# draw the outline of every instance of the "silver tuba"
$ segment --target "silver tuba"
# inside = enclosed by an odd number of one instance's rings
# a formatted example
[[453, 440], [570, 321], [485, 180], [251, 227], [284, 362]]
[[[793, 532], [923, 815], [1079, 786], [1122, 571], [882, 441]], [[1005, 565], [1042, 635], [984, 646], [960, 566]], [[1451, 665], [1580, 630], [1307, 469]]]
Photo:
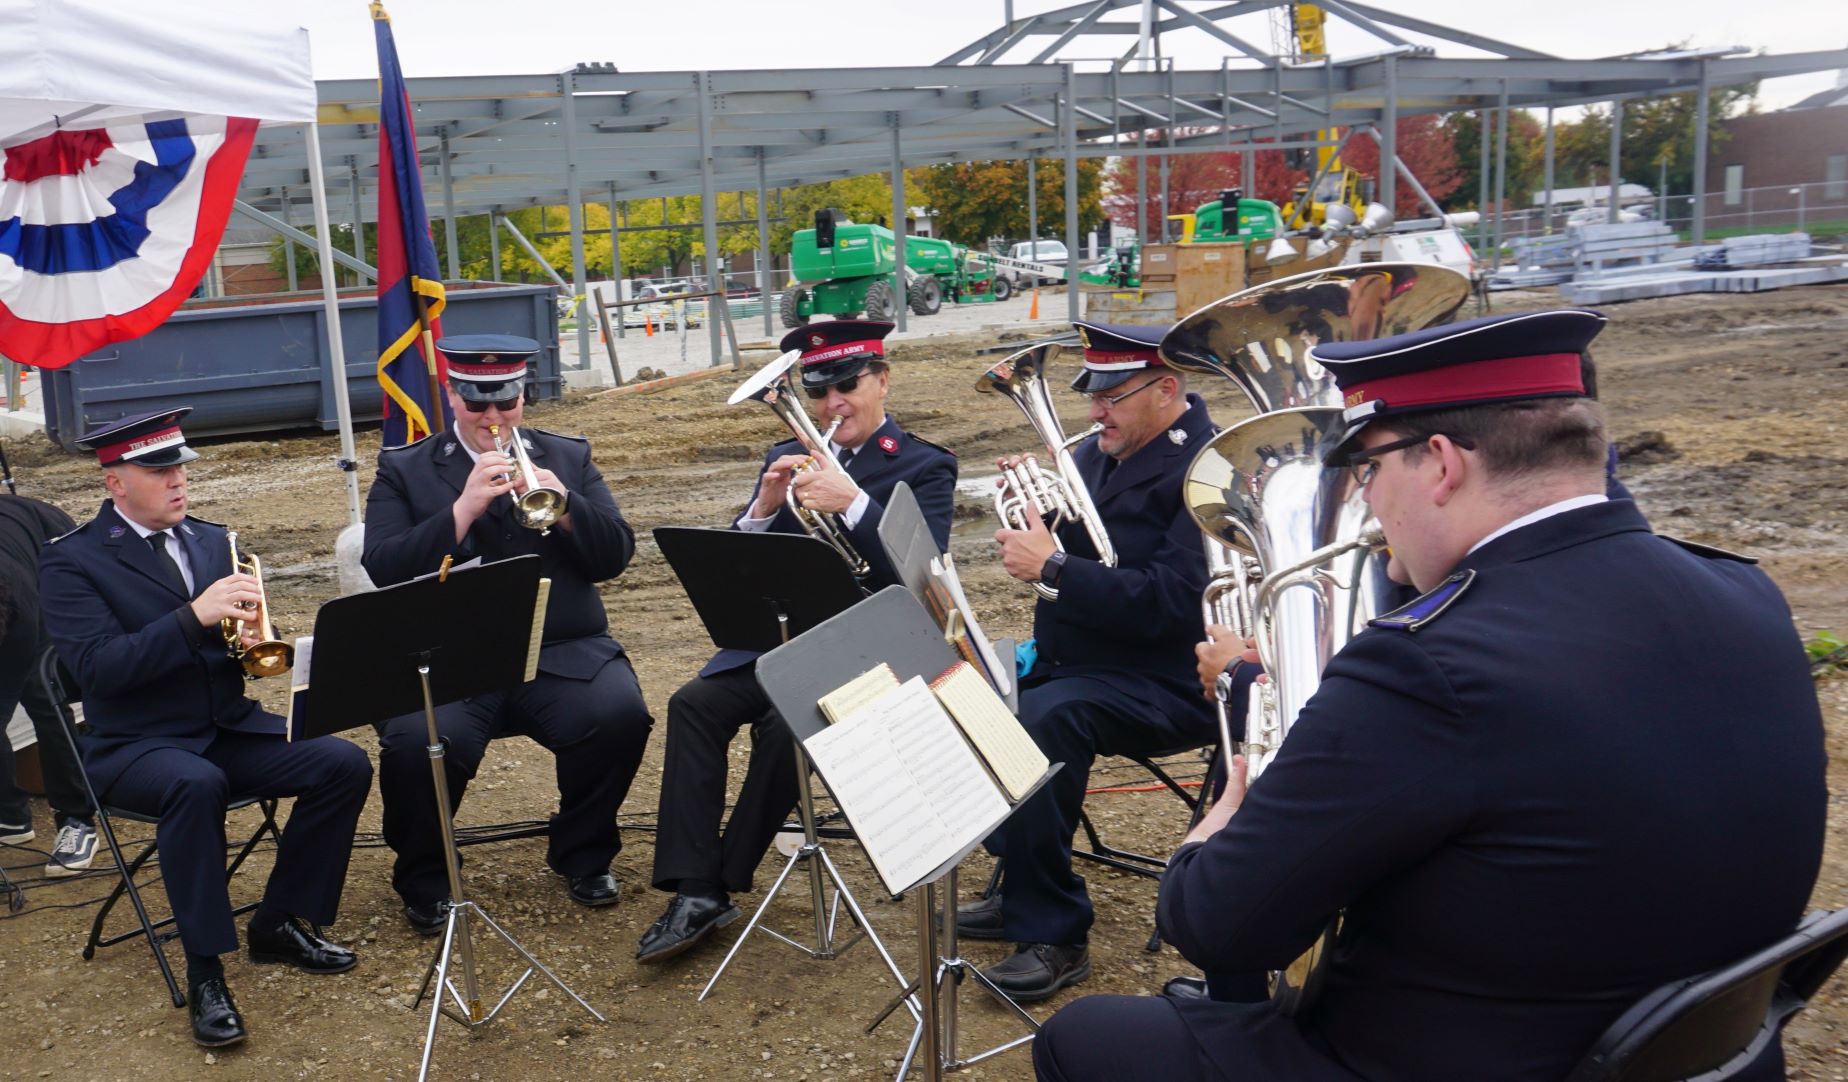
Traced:
[[[1063, 552], [1056, 530], [1074, 520], [1083, 526], [1102, 564], [1114, 568], [1118, 560], [1102, 519], [1073, 461], [1071, 449], [1103, 428], [1096, 424], [1072, 437], [1066, 437], [1051, 400], [1045, 373], [1048, 363], [1064, 347], [1053, 343], [1041, 343], [1016, 353], [987, 369], [977, 381], [976, 391], [1007, 396], [1024, 414], [1054, 465], [1051, 471], [1040, 466], [1033, 454], [1024, 457], [1018, 467], [1003, 470], [1003, 483], [995, 498], [996, 513], [1008, 529], [1027, 530], [1033, 516], [1047, 520], [1056, 545]], [[1048, 601], [1058, 601], [1058, 590], [1036, 582], [1033, 589]]]
[[[1390, 586], [1380, 554], [1384, 540], [1349, 470], [1324, 470], [1319, 456], [1324, 441], [1341, 429], [1342, 398], [1331, 376], [1307, 354], [1313, 345], [1399, 334], [1448, 321], [1469, 295], [1468, 279], [1443, 267], [1425, 264], [1375, 263], [1331, 268], [1286, 278], [1229, 296], [1181, 320], [1162, 341], [1162, 352], [1176, 368], [1223, 375], [1241, 388], [1259, 415], [1228, 427], [1201, 448], [1185, 475], [1183, 500], [1208, 538], [1209, 583], [1202, 600], [1206, 617], [1253, 639], [1270, 681], [1252, 687], [1245, 729], [1248, 782], [1256, 779], [1270, 763], [1301, 709], [1315, 691], [1326, 663], [1373, 617]], [[1230, 737], [1222, 702], [1222, 736]]]
[[[818, 431], [797, 394], [791, 370], [800, 357], [800, 351], [789, 351], [763, 367], [733, 393], [728, 400], [728, 405], [735, 405], [747, 400], [756, 400], [770, 408], [808, 449], [812, 457], [824, 459], [837, 470], [842, 468], [830, 449], [829, 442], [842, 420], [837, 417], [826, 433]], [[810, 509], [801, 505], [793, 483], [786, 492], [786, 506], [808, 533], [830, 545], [845, 561], [856, 578], [869, 574], [869, 564], [850, 542], [848, 526], [839, 515]], [[806, 464], [798, 469], [815, 468]]]

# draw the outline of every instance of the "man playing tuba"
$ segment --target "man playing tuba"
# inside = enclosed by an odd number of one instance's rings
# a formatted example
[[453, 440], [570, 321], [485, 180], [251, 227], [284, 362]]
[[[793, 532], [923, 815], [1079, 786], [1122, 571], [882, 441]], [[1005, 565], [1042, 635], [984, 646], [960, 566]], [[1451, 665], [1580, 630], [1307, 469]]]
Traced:
[[[729, 894], [750, 888], [754, 871], [798, 797], [792, 736], [754, 678], [754, 652], [723, 649], [670, 698], [654, 868], [654, 887], [674, 894], [665, 911], [640, 939], [636, 957], [641, 962], [661, 962], [686, 952], [739, 915]], [[802, 507], [838, 517], [853, 551], [867, 562], [863, 585], [875, 590], [897, 582], [876, 531], [886, 502], [900, 481], [910, 486], [939, 549], [947, 549], [957, 470], [955, 455], [901, 429], [884, 411], [891, 378], [882, 343], [894, 324], [878, 321], [836, 320], [796, 329], [782, 339], [783, 351], [800, 351], [800, 385], [815, 409], [820, 430], [834, 426], [829, 456], [792, 439], [770, 448], [749, 505], [733, 524], [733, 529], [798, 533], [804, 527], [784, 504], [792, 484]], [[752, 753], [737, 803], [722, 831], [728, 744], [746, 726], [752, 732]]]
[[1090, 764], [1098, 754], [1159, 754], [1203, 746], [1217, 739], [1216, 717], [1193, 689], [1192, 648], [1203, 633], [1200, 596], [1206, 580], [1202, 536], [1182, 500], [1182, 476], [1195, 451], [1215, 431], [1202, 399], [1186, 392], [1186, 374], [1165, 364], [1156, 345], [1167, 328], [1077, 323], [1084, 345], [1084, 368], [1071, 386], [1090, 398], [1089, 417], [1103, 428], [1072, 455], [1117, 555], [1116, 567], [1106, 566], [1081, 523], [1067, 523], [1060, 528], [1061, 552], [1043, 522], [995, 534], [1008, 575], [1057, 589], [1057, 600], [1038, 600], [1034, 620], [1036, 658], [1021, 680], [1020, 720], [1050, 759], [1066, 765], [987, 842], [1006, 863], [1000, 893], [959, 909], [958, 930], [965, 937], [1014, 940], [1015, 954], [985, 973], [1018, 1001], [1042, 1000], [1089, 976], [1088, 933], [1094, 917], [1083, 879], [1072, 870], [1071, 841], [1083, 800]]

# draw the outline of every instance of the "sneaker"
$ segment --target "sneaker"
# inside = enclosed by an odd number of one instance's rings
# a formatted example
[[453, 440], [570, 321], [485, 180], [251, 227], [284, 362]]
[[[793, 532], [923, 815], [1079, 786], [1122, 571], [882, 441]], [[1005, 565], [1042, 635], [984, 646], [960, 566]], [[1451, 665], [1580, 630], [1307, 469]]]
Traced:
[[91, 824], [75, 818], [61, 818], [54, 846], [43, 872], [49, 877], [63, 877], [75, 875], [91, 867], [98, 845], [98, 834]]
[[18, 825], [0, 821], [0, 845], [23, 845], [33, 840], [36, 835], [32, 823], [28, 820], [22, 825]]

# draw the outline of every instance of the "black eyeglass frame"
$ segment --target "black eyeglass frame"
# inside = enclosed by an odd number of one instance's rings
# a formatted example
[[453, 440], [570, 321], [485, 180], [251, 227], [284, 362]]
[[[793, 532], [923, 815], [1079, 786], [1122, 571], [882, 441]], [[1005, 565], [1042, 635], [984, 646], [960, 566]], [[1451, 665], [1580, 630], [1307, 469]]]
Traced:
[[853, 393], [857, 388], [862, 377], [857, 374], [834, 383], [818, 387], [810, 386], [804, 386], [804, 392], [808, 398], [815, 401], [820, 401], [826, 398], [830, 390], [837, 390], [844, 395]]
[[1123, 401], [1160, 382], [1164, 379], [1172, 378], [1172, 373], [1165, 373], [1123, 394], [1112, 396], [1103, 394], [1099, 392], [1077, 392], [1087, 398], [1093, 403], [1113, 409]]
[[1456, 445], [1467, 450], [1475, 450], [1474, 441], [1466, 437], [1445, 433], [1434, 433], [1427, 435], [1409, 437], [1368, 448], [1351, 456], [1346, 468], [1351, 472], [1360, 488], [1366, 488], [1376, 474], [1380, 464], [1377, 459], [1387, 454], [1408, 449], [1426, 443], [1436, 435], [1443, 435]]

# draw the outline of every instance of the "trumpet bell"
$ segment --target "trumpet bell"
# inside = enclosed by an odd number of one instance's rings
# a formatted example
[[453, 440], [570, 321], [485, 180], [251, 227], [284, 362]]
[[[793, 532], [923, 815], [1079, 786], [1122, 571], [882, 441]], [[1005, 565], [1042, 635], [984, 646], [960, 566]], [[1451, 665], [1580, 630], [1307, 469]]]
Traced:
[[294, 647], [287, 643], [275, 640], [265, 640], [252, 645], [240, 653], [238, 658], [247, 676], [256, 679], [279, 675], [292, 670], [295, 653]]
[[1272, 281], [1231, 295], [1198, 310], [1176, 324], [1161, 341], [1161, 352], [1172, 366], [1188, 371], [1221, 375], [1238, 385], [1258, 413], [1308, 406], [1341, 406], [1341, 396], [1331, 375], [1307, 354], [1318, 343], [1356, 341], [1403, 333], [1447, 322], [1469, 297], [1470, 280], [1458, 272], [1433, 264], [1383, 262], [1326, 268]]

